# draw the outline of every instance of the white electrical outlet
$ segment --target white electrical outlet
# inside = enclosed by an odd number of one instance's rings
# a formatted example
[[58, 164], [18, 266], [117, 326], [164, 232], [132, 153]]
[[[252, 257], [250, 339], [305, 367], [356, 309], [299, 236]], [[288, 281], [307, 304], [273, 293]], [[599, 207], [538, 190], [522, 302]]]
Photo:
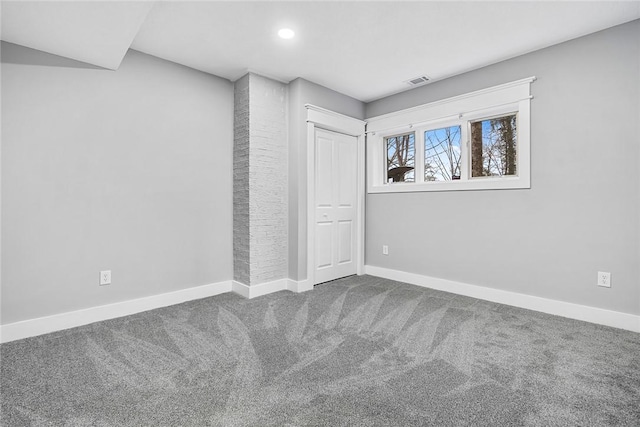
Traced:
[[99, 283], [102, 287], [102, 285], [107, 285], [111, 284], [111, 270], [107, 270], [105, 271], [101, 271], [100, 274], [100, 278]]
[[603, 287], [611, 287], [611, 273], [609, 272], [598, 272], [598, 274], [597, 285]]
[[389, 250], [388, 245], [383, 245], [382, 250], [383, 255], [387, 255], [389, 254]]

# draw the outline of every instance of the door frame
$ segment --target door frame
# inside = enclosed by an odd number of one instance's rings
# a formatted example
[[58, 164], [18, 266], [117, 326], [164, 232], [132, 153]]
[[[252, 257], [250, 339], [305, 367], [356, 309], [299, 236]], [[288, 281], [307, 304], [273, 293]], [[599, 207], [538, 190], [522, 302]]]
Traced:
[[356, 272], [358, 276], [364, 274], [365, 205], [365, 130], [366, 122], [310, 104], [304, 104], [307, 111], [307, 252], [307, 280], [311, 288], [315, 285], [315, 178], [315, 139], [316, 129], [322, 129], [352, 136], [357, 138], [357, 189], [356, 196], [357, 200], [356, 207]]

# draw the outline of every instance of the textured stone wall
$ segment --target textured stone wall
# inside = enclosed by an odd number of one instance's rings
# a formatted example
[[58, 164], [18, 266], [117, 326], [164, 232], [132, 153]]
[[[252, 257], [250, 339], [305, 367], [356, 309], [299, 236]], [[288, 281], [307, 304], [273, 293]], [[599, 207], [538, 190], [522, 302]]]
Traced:
[[255, 74], [249, 74], [236, 82], [235, 91], [234, 182], [234, 279], [250, 286], [287, 277], [288, 239], [288, 227], [287, 214], [288, 208], [287, 179], [288, 159], [287, 89], [286, 85]]
[[249, 88], [249, 74], [234, 83], [234, 136], [233, 159], [233, 262], [234, 280], [247, 284], [250, 282], [250, 225], [249, 202], [250, 198], [249, 185], [249, 150], [250, 136], [249, 129], [250, 125]]

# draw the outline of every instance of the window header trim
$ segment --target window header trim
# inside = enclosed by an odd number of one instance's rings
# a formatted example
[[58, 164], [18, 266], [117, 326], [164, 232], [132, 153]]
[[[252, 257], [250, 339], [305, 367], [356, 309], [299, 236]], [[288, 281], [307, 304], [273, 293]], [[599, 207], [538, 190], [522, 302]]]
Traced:
[[[507, 108], [512, 105], [517, 105], [520, 101], [534, 98], [530, 94], [530, 83], [536, 80], [535, 75], [527, 78], [452, 97], [370, 118], [366, 120], [367, 126], [367, 134], [374, 134], [378, 132], [390, 132], [396, 129], [426, 125], [432, 123], [459, 120], [467, 120], [467, 116], [491, 109], [498, 109]], [[429, 118], [426, 122], [425, 117]]]

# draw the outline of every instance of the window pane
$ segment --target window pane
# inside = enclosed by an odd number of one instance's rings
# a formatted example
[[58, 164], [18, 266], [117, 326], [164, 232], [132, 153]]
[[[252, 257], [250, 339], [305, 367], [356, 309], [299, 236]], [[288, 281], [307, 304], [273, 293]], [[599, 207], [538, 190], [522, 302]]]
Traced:
[[471, 123], [471, 177], [516, 175], [516, 153], [517, 147], [516, 114], [512, 115], [479, 121]]
[[449, 127], [425, 131], [425, 181], [447, 181], [460, 179], [460, 166], [461, 152], [460, 145], [461, 129], [459, 125]]
[[414, 170], [415, 166], [415, 133], [409, 133], [385, 138], [387, 154], [387, 180], [389, 183], [396, 182], [415, 182]]

